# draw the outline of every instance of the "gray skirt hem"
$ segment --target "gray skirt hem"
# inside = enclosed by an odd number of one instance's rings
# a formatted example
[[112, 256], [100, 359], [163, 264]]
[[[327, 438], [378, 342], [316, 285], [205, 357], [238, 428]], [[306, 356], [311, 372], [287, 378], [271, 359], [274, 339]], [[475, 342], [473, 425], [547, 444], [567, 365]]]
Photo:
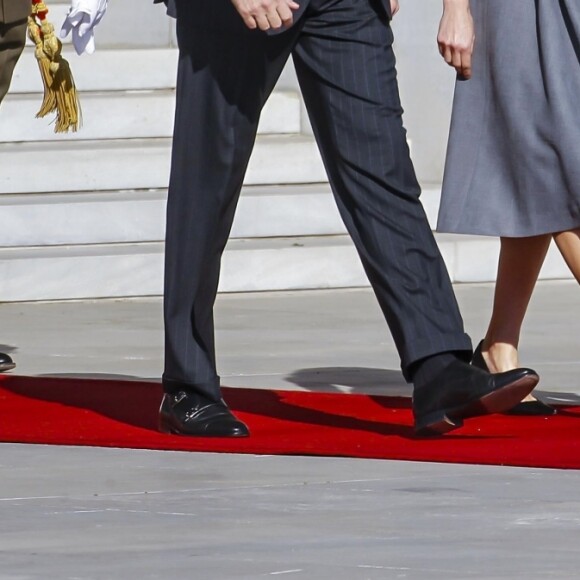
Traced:
[[436, 233], [443, 233], [469, 235], [475, 235], [493, 237], [522, 238], [539, 236], [544, 235], [553, 235], [562, 232], [580, 229], [580, 220], [570, 220], [570, 222], [565, 224], [551, 225], [543, 227], [533, 228], [504, 229], [502, 228], [494, 229], [463, 226], [456, 226], [441, 224], [437, 224]]

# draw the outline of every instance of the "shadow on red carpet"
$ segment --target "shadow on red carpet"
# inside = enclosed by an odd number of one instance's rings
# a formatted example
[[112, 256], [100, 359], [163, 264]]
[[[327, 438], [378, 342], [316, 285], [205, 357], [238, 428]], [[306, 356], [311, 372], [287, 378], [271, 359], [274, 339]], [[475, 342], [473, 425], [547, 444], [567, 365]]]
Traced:
[[237, 388], [224, 388], [224, 396], [235, 413], [250, 426], [252, 436], [244, 439], [196, 438], [163, 435], [157, 431], [157, 413], [162, 392], [159, 384], [145, 382], [33, 377], [2, 375], [0, 379], [0, 442], [76, 445], [146, 449], [265, 454], [279, 454], [351, 457], [579, 469], [580, 462], [580, 407], [561, 408], [557, 416], [544, 418], [497, 415], [470, 420], [465, 427], [443, 438], [423, 439], [413, 436], [413, 422], [409, 398]]

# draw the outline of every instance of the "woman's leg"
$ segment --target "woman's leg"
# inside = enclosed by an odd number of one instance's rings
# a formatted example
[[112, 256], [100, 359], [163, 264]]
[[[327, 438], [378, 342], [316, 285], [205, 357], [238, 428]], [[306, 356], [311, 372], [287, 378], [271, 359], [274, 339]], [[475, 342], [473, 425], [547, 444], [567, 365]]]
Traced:
[[517, 352], [521, 328], [531, 296], [548, 249], [552, 236], [544, 235], [535, 237], [517, 238], [502, 238], [492, 315], [483, 345], [483, 356], [491, 372], [501, 372], [517, 368], [519, 364]]
[[580, 283], [580, 228], [575, 230], [563, 232], [554, 235], [554, 239], [558, 247], [568, 266], [578, 282]]

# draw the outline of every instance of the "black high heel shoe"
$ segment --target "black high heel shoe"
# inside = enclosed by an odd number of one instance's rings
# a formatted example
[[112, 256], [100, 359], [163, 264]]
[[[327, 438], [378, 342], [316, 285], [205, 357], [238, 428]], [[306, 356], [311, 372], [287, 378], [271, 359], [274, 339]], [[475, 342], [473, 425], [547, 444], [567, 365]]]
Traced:
[[[553, 407], [549, 406], [538, 399], [531, 401], [522, 401], [504, 413], [508, 414], [524, 416], [551, 416], [557, 414], [557, 410]], [[482, 353], [483, 340], [478, 345], [473, 354], [471, 364], [476, 367], [486, 371], [490, 372]]]
[[12, 359], [8, 354], [0, 352], [0, 373], [14, 369], [16, 365]]

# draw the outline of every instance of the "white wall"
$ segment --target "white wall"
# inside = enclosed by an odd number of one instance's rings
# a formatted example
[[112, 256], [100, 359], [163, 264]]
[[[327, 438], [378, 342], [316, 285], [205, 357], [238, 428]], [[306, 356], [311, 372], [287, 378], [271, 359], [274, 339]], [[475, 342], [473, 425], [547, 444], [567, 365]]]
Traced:
[[412, 153], [419, 179], [423, 183], [441, 183], [449, 124], [455, 75], [454, 71], [446, 65], [439, 54], [436, 42], [437, 30], [443, 2], [431, 0], [400, 0], [401, 10], [395, 19], [393, 25], [396, 41], [395, 48], [398, 60], [399, 79], [402, 102], [406, 113], [404, 119], [412, 144]]

